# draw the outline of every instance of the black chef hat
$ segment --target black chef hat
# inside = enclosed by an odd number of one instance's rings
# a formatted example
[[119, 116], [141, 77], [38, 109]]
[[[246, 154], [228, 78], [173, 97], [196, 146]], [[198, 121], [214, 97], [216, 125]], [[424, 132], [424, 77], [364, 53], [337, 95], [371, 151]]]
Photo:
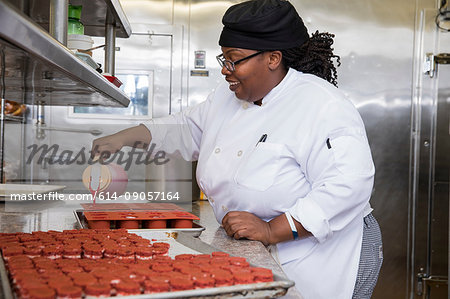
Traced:
[[301, 18], [290, 2], [283, 0], [253, 0], [231, 6], [225, 13], [222, 20], [224, 26], [219, 41], [219, 45], [225, 47], [231, 47], [258, 50], [278, 50], [291, 48], [299, 46], [309, 39], [308, 31]]

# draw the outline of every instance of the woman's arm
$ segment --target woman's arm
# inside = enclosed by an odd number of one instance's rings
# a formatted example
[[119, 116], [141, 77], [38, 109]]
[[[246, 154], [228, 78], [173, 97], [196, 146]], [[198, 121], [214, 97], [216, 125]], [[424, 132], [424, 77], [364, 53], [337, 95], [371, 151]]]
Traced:
[[[285, 214], [280, 215], [267, 222], [263, 220], [251, 213], [245, 212], [232, 211], [226, 214], [222, 220], [222, 224], [228, 236], [238, 239], [246, 238], [252, 240], [260, 241], [265, 245], [274, 244], [295, 239], [294, 237], [288, 221]], [[301, 223], [293, 219], [298, 234], [298, 238], [302, 238], [310, 236], [312, 234], [305, 229], [304, 228]]]
[[137, 126], [125, 129], [114, 134], [96, 139], [93, 142], [91, 152], [91, 158], [98, 156], [103, 159], [108, 158], [112, 154], [121, 150], [125, 146], [129, 146], [137, 148], [147, 148], [153, 138], [148, 128], [142, 124]]

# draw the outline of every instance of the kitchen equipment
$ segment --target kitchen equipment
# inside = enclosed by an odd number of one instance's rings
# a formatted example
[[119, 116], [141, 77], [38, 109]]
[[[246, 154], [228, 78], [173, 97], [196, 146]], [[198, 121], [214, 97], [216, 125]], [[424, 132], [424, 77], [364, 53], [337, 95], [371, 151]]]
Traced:
[[81, 204], [84, 209], [83, 216], [87, 221], [89, 228], [100, 229], [120, 228], [145, 229], [161, 229], [165, 228], [182, 229], [188, 229], [193, 227], [193, 220], [199, 220], [199, 218], [180, 207], [174, 204], [168, 203], [148, 203], [112, 203], [90, 204]]
[[93, 165], [88, 166], [84, 171], [82, 175], [82, 180], [85, 187], [92, 192], [97, 191], [96, 195], [98, 199], [99, 198], [106, 199], [115, 198], [121, 195], [125, 192], [128, 182], [128, 177], [126, 171], [119, 165], [113, 163], [105, 164], [101, 164], [98, 162]]
[[123, 84], [117, 77], [109, 75], [110, 74], [104, 74], [104, 76], [105, 78], [116, 86], [119, 87]]
[[99, 67], [97, 63], [94, 61], [90, 55], [82, 52], [77, 51], [76, 50], [75, 55], [86, 63], [94, 69], [97, 69]]
[[68, 12], [68, 33], [69, 35], [74, 34], [84, 34], [84, 25], [80, 22], [82, 7], [81, 5], [69, 5]]
[[70, 34], [68, 37], [67, 47], [72, 50], [79, 50], [77, 51], [90, 55], [88, 56], [92, 56], [92, 50], [94, 42], [92, 38], [90, 36], [86, 35], [74, 34]]
[[83, 133], [87, 133], [96, 136], [103, 134], [103, 131], [102, 131], [98, 129], [81, 129], [62, 127], [41, 127], [42, 130], [47, 131], [57, 131], [66, 132]]
[[[171, 234], [176, 234], [174, 233], [182, 232], [197, 238], [206, 228], [194, 222], [191, 228], [149, 228], [136, 229], [136, 231], [144, 231], [150, 229], [156, 232], [163, 232]], [[84, 213], [86, 212], [86, 210], [78, 209], [73, 211], [76, 220], [79, 226], [83, 229], [90, 229], [89, 225]], [[110, 228], [109, 220], [107, 227]], [[98, 204], [95, 206], [99, 206], [102, 204]]]
[[[245, 262], [245, 258], [241, 257], [231, 256], [183, 232], [148, 231], [128, 230], [128, 232], [117, 232], [122, 240], [128, 241], [139, 242], [143, 244], [149, 244], [145, 240], [150, 240], [160, 248], [165, 248], [168, 250], [162, 250], [160, 260], [175, 262], [177, 256], [191, 256], [199, 262], [212, 260], [216, 254], [222, 253], [223, 255], [228, 256], [232, 259]], [[273, 298], [285, 295], [287, 290], [294, 285], [294, 282], [287, 279], [276, 274], [272, 274], [272, 281], [247, 283], [185, 290], [173, 290], [170, 292], [135, 295], [128, 298], [197, 298], [201, 297], [210, 298]], [[98, 239], [107, 234], [111, 235], [111, 232], [105, 231], [82, 231], [72, 230], [61, 232], [35, 232], [31, 234], [21, 236], [24, 240], [36, 238], [58, 239], [76, 239], [77, 237], [90, 238], [94, 236]], [[4, 255], [0, 260], [0, 278], [2, 286], [2, 292], [5, 298], [15, 298], [8, 275], [4, 261]], [[103, 258], [94, 259], [87, 257], [76, 259], [80, 262], [89, 260], [89, 264], [90, 268], [103, 262]], [[58, 268], [73, 261], [57, 257], [53, 261]], [[140, 265], [132, 262], [125, 262], [116, 266], [125, 269], [129, 267], [126, 266]], [[247, 263], [244, 267], [261, 269], [262, 268], [252, 264]], [[46, 254], [55, 250], [58, 255], [58, 248], [47, 248]], [[105, 272], [105, 268], [100, 266], [101, 270], [96, 271], [96, 273]], [[20, 265], [29, 263], [29, 259], [24, 257], [25, 262]], [[135, 271], [139, 271], [140, 266], [135, 266]], [[6, 236], [4, 240], [8, 240], [12, 236]], [[241, 266], [234, 264], [236, 266], [229, 266], [235, 268]], [[82, 273], [85, 269], [77, 269]], [[21, 274], [14, 273], [18, 278]], [[8, 259], [12, 259], [10, 254]], [[27, 279], [30, 274], [26, 274]], [[150, 261], [149, 264], [155, 264]], [[205, 266], [209, 269], [211, 266]], [[9, 264], [8, 268], [12, 268]]]
[[96, 46], [89, 49], [84, 50], [86, 51], [90, 51], [98, 49], [105, 47], [105, 44], [97, 46]]

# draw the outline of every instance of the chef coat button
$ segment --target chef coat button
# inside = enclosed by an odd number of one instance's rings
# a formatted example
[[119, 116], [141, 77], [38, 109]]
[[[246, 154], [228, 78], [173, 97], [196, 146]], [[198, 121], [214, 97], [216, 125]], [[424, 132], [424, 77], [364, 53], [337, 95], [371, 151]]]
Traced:
[[207, 198], [211, 201], [210, 202], [214, 203], [214, 199], [211, 197]]
[[237, 154], [237, 156], [241, 156], [243, 152], [241, 151], [243, 150], [239, 150]]
[[220, 148], [216, 148], [215, 151], [215, 153], [219, 153], [220, 152]]
[[247, 109], [248, 107], [248, 103], [243, 103], [242, 105], [243, 109]]
[[224, 212], [228, 211], [228, 208], [226, 206], [222, 205], [222, 208]]

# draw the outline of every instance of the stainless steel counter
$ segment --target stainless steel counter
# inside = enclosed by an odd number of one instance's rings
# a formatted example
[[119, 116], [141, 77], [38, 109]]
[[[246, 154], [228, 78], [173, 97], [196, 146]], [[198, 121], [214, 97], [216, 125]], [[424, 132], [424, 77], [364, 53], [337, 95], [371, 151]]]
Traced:
[[[26, 202], [8, 202], [0, 204], [0, 232], [25, 232], [55, 230], [76, 229], [80, 228], [73, 214], [73, 211], [81, 208], [80, 202], [74, 201], [62, 201], [46, 202], [28, 201]], [[200, 217], [199, 224], [206, 228], [199, 237], [203, 242], [234, 255], [246, 257], [249, 262], [256, 265], [272, 269], [275, 274], [285, 277], [285, 275], [279, 266], [267, 250], [260, 242], [245, 240], [235, 240], [227, 236], [224, 230], [220, 227], [215, 218], [212, 210], [208, 202], [204, 201], [193, 202], [192, 213]], [[292, 287], [284, 298], [301, 298], [298, 292]]]

